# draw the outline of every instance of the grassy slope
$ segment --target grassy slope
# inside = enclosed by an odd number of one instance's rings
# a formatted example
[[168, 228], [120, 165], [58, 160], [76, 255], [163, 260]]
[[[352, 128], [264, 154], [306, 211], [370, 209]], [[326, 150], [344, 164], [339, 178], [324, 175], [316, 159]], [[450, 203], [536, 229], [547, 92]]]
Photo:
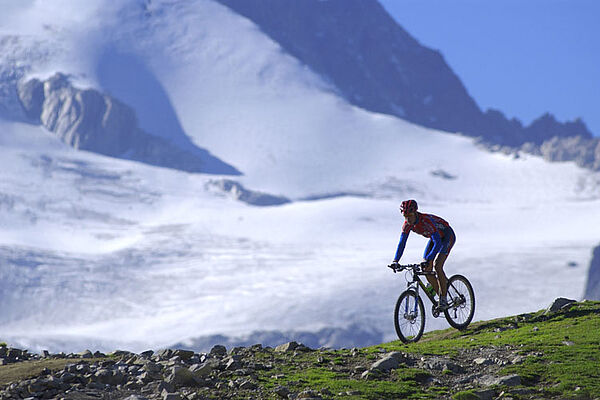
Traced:
[[[397, 341], [359, 350], [367, 360], [374, 361], [382, 350], [397, 351], [422, 355], [443, 355], [454, 358], [464, 349], [512, 348], [519, 354], [526, 356], [523, 363], [508, 365], [499, 370], [499, 375], [517, 374], [522, 377], [522, 389], [532, 389], [536, 393], [512, 396], [516, 398], [600, 398], [600, 302], [585, 302], [573, 305], [569, 309], [550, 316], [543, 315], [543, 310], [533, 314], [516, 316], [475, 323], [462, 332], [453, 329], [429, 332], [416, 344], [405, 345]], [[343, 398], [437, 398], [441, 397], [470, 398], [468, 390], [460, 392], [450, 387], [420, 384], [429, 373], [423, 370], [405, 367], [395, 370], [388, 376], [379, 380], [363, 380], [349, 377], [345, 374], [333, 372], [313, 360], [313, 366], [309, 368], [304, 367], [300, 369], [289, 363], [279, 369], [281, 374], [286, 376], [282, 379], [273, 379], [274, 371], [269, 371], [269, 377], [265, 376], [265, 383], [272, 386], [300, 382], [299, 386], [316, 390], [325, 388], [336, 397], [338, 393], [355, 391], [356, 395], [344, 395]], [[357, 360], [347, 351], [330, 352], [329, 360], [342, 365], [349, 359]], [[303, 356], [309, 358], [319, 358], [311, 353]], [[503, 388], [497, 388], [500, 393]]]

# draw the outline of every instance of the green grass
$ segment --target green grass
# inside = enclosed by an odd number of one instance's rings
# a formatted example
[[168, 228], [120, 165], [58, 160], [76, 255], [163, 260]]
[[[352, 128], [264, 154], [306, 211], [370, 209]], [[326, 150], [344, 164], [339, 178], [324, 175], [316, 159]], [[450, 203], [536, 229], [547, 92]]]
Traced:
[[540, 386], [547, 390], [547, 395], [567, 398], [600, 397], [600, 302], [586, 302], [575, 304], [567, 310], [545, 317], [542, 311], [534, 314], [504, 318], [472, 324], [468, 329], [462, 332], [451, 329], [426, 333], [420, 343], [405, 345], [398, 341], [374, 347], [371, 352], [383, 347], [386, 351], [400, 351], [423, 354], [456, 355], [459, 349], [495, 346], [509, 346], [516, 349], [522, 354], [540, 353], [539, 356], [527, 357], [523, 363], [507, 366], [500, 372], [504, 375], [517, 374], [521, 376], [524, 385]]
[[97, 359], [73, 359], [63, 358], [61, 359], [47, 359], [31, 361], [26, 361], [0, 366], [0, 387], [1, 387], [9, 383], [31, 378], [38, 376], [45, 369], [55, 372], [63, 369], [66, 365], [80, 362], [84, 362], [88, 363], [93, 362], [99, 362], [107, 360], [107, 358]]
[[[264, 376], [260, 379], [266, 389], [273, 389], [280, 385], [286, 386], [297, 393], [308, 389], [320, 391], [324, 389], [337, 397], [341, 392], [344, 399], [396, 399], [400, 398], [413, 399], [433, 399], [439, 396], [435, 393], [426, 393], [421, 390], [419, 382], [430, 375], [426, 372], [410, 368], [402, 368], [394, 371], [393, 380], [371, 380], [351, 379], [345, 374], [341, 374], [322, 367], [315, 367], [301, 370], [287, 370], [284, 378], [274, 378]], [[348, 395], [348, 391], [355, 394]]]

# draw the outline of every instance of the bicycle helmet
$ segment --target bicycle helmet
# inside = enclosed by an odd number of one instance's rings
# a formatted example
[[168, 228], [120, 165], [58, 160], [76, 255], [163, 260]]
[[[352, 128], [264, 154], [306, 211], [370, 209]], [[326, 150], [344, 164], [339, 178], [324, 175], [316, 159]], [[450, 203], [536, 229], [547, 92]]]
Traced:
[[414, 200], [406, 200], [402, 202], [400, 206], [400, 210], [403, 214], [408, 213], [415, 212], [418, 210], [418, 206], [416, 201]]

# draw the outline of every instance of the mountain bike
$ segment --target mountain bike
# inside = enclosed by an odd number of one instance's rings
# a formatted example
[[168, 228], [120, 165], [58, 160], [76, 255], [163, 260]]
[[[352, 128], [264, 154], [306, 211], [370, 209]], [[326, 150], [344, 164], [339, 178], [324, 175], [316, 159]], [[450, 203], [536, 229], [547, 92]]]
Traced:
[[388, 266], [395, 272], [407, 271], [407, 289], [399, 297], [396, 303], [394, 314], [394, 324], [397, 335], [404, 343], [417, 342], [423, 334], [425, 326], [425, 308], [418, 289], [422, 289], [432, 303], [432, 316], [438, 318], [443, 313], [449, 324], [456, 329], [465, 330], [472, 320], [475, 309], [475, 298], [472, 286], [466, 277], [459, 275], [453, 275], [448, 279], [447, 288], [447, 295], [448, 307], [439, 308], [434, 294], [428, 292], [420, 276], [432, 275], [437, 276], [435, 271], [423, 271], [421, 264], [413, 264], [403, 265], [393, 264]]

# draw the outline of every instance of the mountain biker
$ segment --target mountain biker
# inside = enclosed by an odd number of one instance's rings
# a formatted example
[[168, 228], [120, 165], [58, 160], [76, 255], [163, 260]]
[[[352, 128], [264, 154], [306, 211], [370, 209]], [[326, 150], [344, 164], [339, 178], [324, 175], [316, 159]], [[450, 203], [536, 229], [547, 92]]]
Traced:
[[439, 296], [438, 306], [443, 309], [447, 308], [448, 304], [446, 299], [447, 289], [447, 278], [443, 270], [444, 264], [455, 242], [455, 233], [448, 223], [443, 219], [432, 214], [426, 214], [418, 212], [418, 206], [416, 200], [404, 200], [400, 206], [400, 210], [405, 218], [400, 239], [392, 266], [397, 265], [403, 253], [410, 231], [412, 231], [430, 239], [424, 251], [424, 259], [422, 266], [424, 271], [431, 271], [434, 267], [437, 274], [437, 278], [433, 275], [426, 275], [427, 279]]

